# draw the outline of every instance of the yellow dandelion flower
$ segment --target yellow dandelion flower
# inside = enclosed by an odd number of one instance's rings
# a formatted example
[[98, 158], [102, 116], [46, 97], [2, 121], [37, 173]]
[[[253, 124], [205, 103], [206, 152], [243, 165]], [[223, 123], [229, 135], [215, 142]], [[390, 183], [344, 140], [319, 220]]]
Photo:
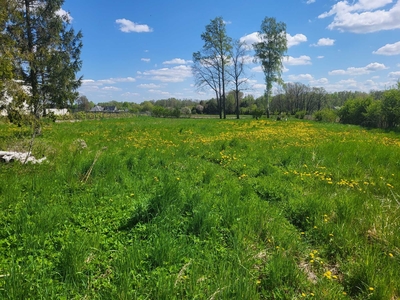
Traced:
[[328, 279], [331, 279], [332, 278], [332, 274], [331, 271], [327, 271], [322, 275]]
[[393, 257], [393, 254], [391, 253], [387, 254], [391, 257]]
[[369, 291], [374, 291], [374, 288], [373, 287], [369, 287]]

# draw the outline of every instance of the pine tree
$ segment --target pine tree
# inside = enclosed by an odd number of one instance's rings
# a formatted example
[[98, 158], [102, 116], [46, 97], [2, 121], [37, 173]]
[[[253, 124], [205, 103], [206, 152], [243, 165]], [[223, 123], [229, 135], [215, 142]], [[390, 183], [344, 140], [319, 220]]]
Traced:
[[75, 33], [71, 25], [71, 16], [62, 10], [63, 0], [5, 0], [15, 10], [8, 14], [7, 27], [7, 35], [15, 44], [20, 54], [17, 60], [15, 73], [23, 82], [29, 91], [28, 104], [32, 114], [38, 119], [45, 113], [45, 107], [52, 107], [63, 108], [74, 102], [78, 95], [77, 90], [81, 83], [81, 78], [76, 78], [76, 73], [80, 70], [82, 63], [80, 56], [82, 45], [82, 32]]

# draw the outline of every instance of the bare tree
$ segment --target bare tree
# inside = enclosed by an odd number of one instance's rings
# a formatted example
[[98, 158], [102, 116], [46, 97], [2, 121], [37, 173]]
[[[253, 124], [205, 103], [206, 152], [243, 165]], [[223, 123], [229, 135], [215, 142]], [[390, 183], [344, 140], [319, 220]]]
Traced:
[[236, 106], [236, 114], [238, 120], [239, 118], [239, 109], [240, 105], [239, 100], [239, 93], [244, 87], [248, 80], [244, 77], [245, 75], [245, 62], [247, 51], [245, 42], [237, 40], [233, 42], [231, 54], [231, 68], [228, 69], [227, 72], [230, 76], [232, 78], [232, 82], [234, 86]]

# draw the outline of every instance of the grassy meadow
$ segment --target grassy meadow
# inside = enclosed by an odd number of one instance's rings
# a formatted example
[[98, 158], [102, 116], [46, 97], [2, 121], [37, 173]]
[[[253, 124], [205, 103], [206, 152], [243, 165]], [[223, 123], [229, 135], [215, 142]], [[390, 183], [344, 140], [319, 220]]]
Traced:
[[[381, 299], [400, 300], [400, 136], [395, 133], [365, 130], [359, 127], [294, 120], [280, 122], [272, 120], [162, 119], [146, 117], [134, 117], [46, 124], [42, 135], [35, 140], [33, 154], [38, 158], [46, 155], [47, 161], [40, 165], [0, 164], [0, 299]], [[27, 150], [29, 143], [29, 130], [5, 123], [0, 123], [0, 150]]]

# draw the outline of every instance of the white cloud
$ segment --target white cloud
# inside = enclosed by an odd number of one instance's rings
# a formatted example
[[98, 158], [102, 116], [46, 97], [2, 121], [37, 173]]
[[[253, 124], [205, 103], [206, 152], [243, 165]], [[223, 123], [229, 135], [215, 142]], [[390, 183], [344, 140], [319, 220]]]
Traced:
[[68, 12], [61, 8], [57, 12], [56, 10], [56, 15], [60, 16], [62, 18], [66, 18], [70, 24], [73, 20], [73, 19], [69, 12]]
[[323, 59], [325, 57], [323, 56], [317, 56], [318, 59]]
[[148, 92], [156, 94], [165, 95], [170, 95], [170, 93], [165, 91], [151, 89], [149, 90], [148, 91]]
[[324, 13], [318, 16], [318, 18], [325, 18], [334, 16], [333, 22], [328, 25], [328, 29], [332, 30], [336, 29], [340, 31], [348, 31], [356, 33], [367, 33], [400, 28], [400, 2], [398, 1], [386, 11], [384, 7], [393, 3], [393, 0], [360, 0], [356, 2], [352, 1], [351, 5], [347, 0], [344, 1], [340, 1], [333, 5], [330, 11]]
[[266, 89], [266, 85], [264, 84], [260, 84], [258, 83], [251, 86], [253, 89], [259, 89], [264, 90]]
[[377, 63], [375, 62], [376, 63], [371, 63], [364, 67], [357, 67], [359, 68], [354, 67], [350, 67], [345, 70], [342, 69], [330, 71], [328, 75], [362, 75], [381, 70], [388, 69], [384, 64]]
[[[299, 44], [307, 41], [307, 37], [305, 35], [301, 34], [297, 34], [293, 36], [287, 33], [286, 35], [287, 39], [287, 44], [288, 48]], [[240, 41], [246, 43], [248, 48], [252, 48], [252, 45], [255, 43], [261, 42], [261, 40], [258, 36], [258, 32], [254, 32], [252, 33], [247, 35], [240, 38]]]
[[188, 78], [192, 76], [191, 67], [189, 66], [184, 65], [181, 65], [170, 68], [164, 68], [151, 70], [143, 72], [142, 71], [142, 75], [146, 76], [154, 80], [157, 80], [163, 82], [181, 82]]
[[134, 82], [137, 80], [134, 78], [130, 77], [126, 77], [124, 78], [111, 78], [111, 80], [114, 80], [116, 82]]
[[307, 0], [306, 4], [310, 4], [315, 3], [316, 0]]
[[312, 80], [311, 79], [310, 84], [314, 86], [319, 85], [325, 85], [329, 83], [328, 79], [326, 78], [319, 78], [321, 79]]
[[126, 97], [134, 96], [135, 97], [140, 96], [140, 95], [139, 93], [131, 92], [128, 92], [121, 94], [121, 96]]
[[141, 84], [136, 87], [148, 89], [156, 89], [161, 87], [161, 85], [157, 85], [153, 83], [149, 83], [151, 84]]
[[306, 81], [304, 80], [309, 81], [314, 80], [314, 77], [310, 74], [301, 74], [297, 75], [289, 75], [288, 78], [290, 81]]
[[166, 61], [162, 63], [167, 65], [171, 64], [175, 64], [182, 65], [192, 63], [192, 61], [188, 60], [187, 61], [183, 59], [179, 58], [174, 58], [174, 59], [167, 61]]
[[289, 34], [287, 34], [288, 49], [289, 48], [291, 47], [307, 41], [307, 37], [305, 35], [301, 34], [297, 34], [293, 36], [292, 36]]
[[311, 58], [308, 56], [303, 55], [297, 58], [290, 56], [287, 57], [287, 59], [284, 59], [284, 64], [287, 65], [308, 65], [312, 64], [311, 62]]
[[321, 38], [321, 40], [320, 38], [316, 44], [312, 44], [309, 46], [316, 46], [314, 47], [325, 46], [333, 46], [335, 41], [334, 39], [326, 38]]
[[399, 55], [400, 53], [400, 41], [393, 44], [387, 44], [376, 51], [373, 52], [373, 54], [384, 55], [390, 56], [393, 55]]
[[151, 60], [150, 58], [141, 58], [141, 61], [148, 62], [152, 61]]
[[247, 35], [240, 38], [240, 41], [246, 43], [249, 48], [251, 48], [254, 43], [257, 43], [261, 41], [258, 36], [258, 34], [257, 32], [253, 32], [253, 33]]
[[388, 75], [389, 77], [394, 78], [399, 78], [400, 80], [400, 71], [396, 71], [398, 72], [390, 72]]
[[88, 79], [83, 79], [82, 81], [82, 85], [90, 85], [96, 82], [94, 81], [96, 80]]
[[103, 87], [102, 90], [111, 91], [117, 91], [122, 90], [116, 87], [110, 86], [105, 86], [107, 87]]
[[124, 82], [134, 82], [137, 80], [134, 78], [130, 77], [127, 77], [123, 78], [114, 78], [98, 80], [86, 79], [88, 80], [82, 80], [82, 84], [84, 85], [99, 86], [106, 84], [112, 84]]
[[143, 24], [138, 24], [131, 21], [123, 18], [124, 19], [118, 19], [117, 18], [116, 23], [120, 25], [120, 31], [127, 33], [131, 32], [135, 32], [139, 33], [144, 32], [151, 32], [154, 30], [147, 25]]

